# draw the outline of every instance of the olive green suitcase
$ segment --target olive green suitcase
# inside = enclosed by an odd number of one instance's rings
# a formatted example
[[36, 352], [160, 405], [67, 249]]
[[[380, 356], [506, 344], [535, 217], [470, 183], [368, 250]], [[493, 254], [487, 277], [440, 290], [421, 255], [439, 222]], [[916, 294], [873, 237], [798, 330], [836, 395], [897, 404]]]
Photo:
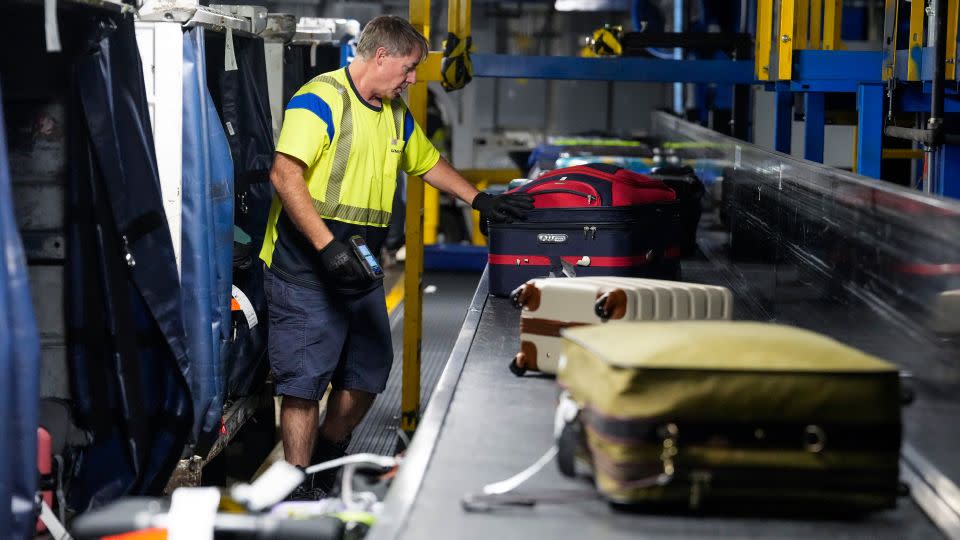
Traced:
[[859, 512], [894, 507], [899, 487], [898, 469], [901, 438], [901, 391], [898, 371], [893, 365], [820, 335], [793, 327], [749, 322], [627, 322], [565, 329], [558, 377], [566, 399], [566, 424], [559, 438], [560, 471], [571, 476], [580, 464], [589, 467], [598, 491], [613, 503], [682, 505], [692, 508], [712, 506], [752, 509], [769, 505], [793, 509]]

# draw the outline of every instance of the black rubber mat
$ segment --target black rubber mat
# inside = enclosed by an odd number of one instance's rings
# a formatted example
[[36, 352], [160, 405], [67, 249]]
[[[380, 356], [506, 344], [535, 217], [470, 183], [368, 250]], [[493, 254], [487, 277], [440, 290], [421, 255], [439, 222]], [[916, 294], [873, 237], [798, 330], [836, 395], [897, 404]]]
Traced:
[[[421, 350], [421, 411], [425, 408], [459, 333], [466, 311], [477, 285], [480, 274], [431, 272], [424, 274], [423, 281], [425, 292], [423, 299], [423, 332]], [[391, 315], [391, 324], [394, 353], [394, 362], [385, 391], [379, 396], [365, 419], [355, 432], [349, 448], [350, 453], [367, 452], [386, 455], [394, 452], [400, 420], [400, 415], [403, 337], [403, 303]]]

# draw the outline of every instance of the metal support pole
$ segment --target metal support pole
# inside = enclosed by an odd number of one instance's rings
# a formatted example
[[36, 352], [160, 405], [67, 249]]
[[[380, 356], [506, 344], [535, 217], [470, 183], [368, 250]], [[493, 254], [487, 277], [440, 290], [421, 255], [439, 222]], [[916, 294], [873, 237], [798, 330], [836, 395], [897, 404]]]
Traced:
[[824, 152], [824, 94], [819, 92], [809, 92], [804, 95], [805, 102], [804, 106], [805, 114], [804, 139], [804, 158], [808, 160], [822, 163]]
[[862, 175], [880, 179], [880, 170], [882, 154], [884, 85], [875, 84], [863, 84], [858, 87], [857, 95], [858, 125], [856, 149], [857, 153], [856, 172]]
[[[810, 25], [808, 45], [809, 49], [821, 49], [823, 46], [823, 0], [811, 0], [810, 13]], [[888, 0], [896, 2], [896, 0]]]
[[823, 50], [836, 50], [840, 47], [841, 41], [842, 11], [842, 0], [824, 0], [823, 40]]
[[[422, 319], [422, 298], [424, 202], [424, 183], [421, 178], [410, 176], [407, 182], [405, 288], [404, 313], [404, 330], [401, 411], [400, 427], [410, 436], [416, 428], [419, 420]], [[426, 124], [427, 92], [427, 82], [421, 81], [409, 88], [408, 105], [414, 120], [422, 126]], [[410, 4], [410, 23], [429, 40], [430, 22], [430, 0], [413, 0]]]
[[781, 0], [780, 9], [779, 31], [777, 39], [778, 53], [778, 72], [777, 76], [778, 80], [790, 80], [792, 77], [792, 61], [794, 45], [794, 28], [795, 24], [794, 17], [794, 0]]
[[755, 75], [758, 80], [775, 80], [777, 75], [770, 73], [772, 43], [773, 15], [773, 0], [758, 0], [756, 28], [756, 43], [755, 62], [756, 70]]
[[946, 23], [946, 67], [945, 80], [956, 80], [956, 69], [958, 22], [958, 18], [960, 18], [960, 10], [958, 4], [960, 4], [960, 0], [948, 0], [947, 16]]
[[791, 147], [793, 111], [793, 94], [788, 90], [782, 90], [778, 89], [775, 93], [775, 113], [774, 150], [788, 154], [791, 152]]

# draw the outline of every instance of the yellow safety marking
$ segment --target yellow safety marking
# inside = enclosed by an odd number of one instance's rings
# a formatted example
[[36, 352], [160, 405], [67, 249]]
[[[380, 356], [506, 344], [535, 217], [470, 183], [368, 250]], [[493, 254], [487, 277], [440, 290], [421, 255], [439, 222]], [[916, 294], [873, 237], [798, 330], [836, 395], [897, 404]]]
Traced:
[[907, 79], [910, 81], [920, 81], [921, 69], [922, 48], [924, 41], [924, 25], [926, 16], [924, 8], [926, 2], [919, 0], [911, 1], [910, 26], [909, 30], [910, 34], [908, 54], [908, 70]]
[[923, 151], [916, 149], [882, 149], [882, 159], [923, 159]]
[[823, 45], [822, 27], [823, 17], [823, 0], [811, 0], [810, 11], [810, 26], [808, 44], [809, 49], [821, 49]]
[[771, 43], [773, 8], [773, 0], [758, 0], [755, 61], [755, 75], [758, 80], [771, 80], [770, 67], [770, 57], [772, 48]]
[[808, 48], [808, 32], [809, 0], [796, 0], [795, 9], [796, 13], [795, 15], [794, 42], [793, 48], [796, 50]]
[[794, 6], [795, 0], [781, 0], [779, 32], [777, 42], [779, 54], [778, 59], [778, 80], [790, 80], [792, 76], [792, 59], [794, 43], [794, 37], [793, 33], [794, 25]]
[[946, 43], [946, 65], [945, 78], [948, 80], [956, 80], [956, 68], [958, 21], [958, 4], [960, 0], [948, 0], [947, 28]]
[[399, 280], [394, 284], [390, 291], [386, 294], [385, 299], [386, 307], [388, 314], [392, 314], [399, 304], [404, 300], [405, 286], [405, 276], [402, 272]]
[[842, 0], [824, 0], [825, 4], [823, 26], [823, 50], [836, 50], [841, 48], [840, 39], [840, 33], [842, 17]]

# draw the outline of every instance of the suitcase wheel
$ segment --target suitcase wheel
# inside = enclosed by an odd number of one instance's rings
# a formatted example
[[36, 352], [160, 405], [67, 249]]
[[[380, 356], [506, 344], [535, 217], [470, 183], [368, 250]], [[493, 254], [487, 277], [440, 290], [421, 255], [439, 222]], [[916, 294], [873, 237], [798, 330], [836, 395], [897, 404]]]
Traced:
[[513, 359], [511, 359], [508, 366], [510, 371], [516, 376], [521, 377], [526, 373], [527, 369], [520, 364], [520, 357], [522, 353], [520, 353]]
[[606, 307], [606, 297], [605, 295], [596, 301], [594, 307], [594, 311], [597, 316], [601, 319], [605, 321], [610, 318], [610, 314]]
[[578, 444], [580, 438], [578, 424], [575, 422], [571, 422], [564, 425], [557, 443], [558, 447], [557, 460], [558, 468], [563, 475], [571, 478], [576, 476], [576, 469], [575, 464]]

